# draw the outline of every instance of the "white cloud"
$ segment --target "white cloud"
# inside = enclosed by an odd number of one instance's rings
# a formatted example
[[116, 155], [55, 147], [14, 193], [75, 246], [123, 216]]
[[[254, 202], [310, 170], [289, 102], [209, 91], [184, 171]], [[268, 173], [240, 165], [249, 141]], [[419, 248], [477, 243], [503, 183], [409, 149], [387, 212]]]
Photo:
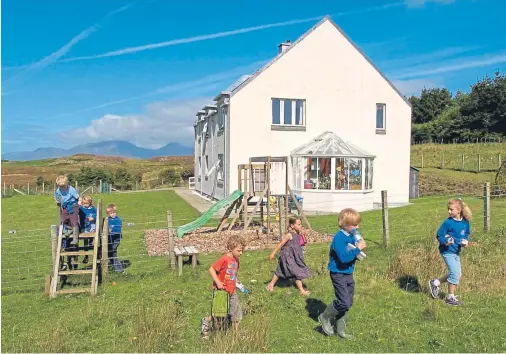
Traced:
[[16, 74], [7, 79], [2, 82], [4, 84], [25, 73], [32, 70], [44, 68], [53, 63], [70, 51], [73, 47], [86, 38], [94, 32], [100, 27], [100, 23], [104, 21], [115, 14], [128, 9], [131, 5], [127, 5], [112, 11], [107, 14], [98, 22], [92, 25], [84, 30], [74, 37], [67, 43], [62, 47], [53, 53], [43, 58], [37, 62], [27, 66], [22, 70]]
[[392, 80], [392, 84], [403, 94], [408, 97], [413, 95], [418, 96], [423, 88], [427, 88], [438, 87], [442, 85], [442, 81], [439, 79], [414, 79], [412, 80]]
[[71, 135], [76, 136], [80, 136], [85, 141], [92, 142], [108, 140], [123, 140], [131, 142], [141, 147], [150, 148], [158, 148], [170, 142], [176, 142], [187, 146], [191, 146], [194, 133], [193, 126], [196, 112], [205, 104], [212, 100], [212, 98], [193, 98], [184, 100], [175, 100], [151, 103], [146, 106], [144, 113], [136, 115], [119, 115], [107, 114], [98, 119], [92, 121], [89, 126], [75, 130]]
[[449, 61], [437, 64], [433, 63], [426, 65], [412, 67], [390, 75], [395, 79], [411, 79], [430, 76], [469, 69], [499, 64], [506, 63], [506, 51], [505, 53], [485, 55], [477, 57], [465, 58], [458, 60]]
[[455, 2], [457, 0], [405, 0], [406, 5], [411, 8], [423, 7], [425, 4], [429, 3], [433, 3], [450, 4]]

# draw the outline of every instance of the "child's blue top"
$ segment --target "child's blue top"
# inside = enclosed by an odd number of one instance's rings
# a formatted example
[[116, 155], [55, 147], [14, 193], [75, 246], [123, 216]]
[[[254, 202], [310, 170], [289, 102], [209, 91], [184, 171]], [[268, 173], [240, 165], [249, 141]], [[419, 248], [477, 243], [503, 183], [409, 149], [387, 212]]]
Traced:
[[351, 274], [353, 273], [357, 256], [360, 252], [359, 247], [351, 250], [347, 250], [348, 244], [355, 244], [356, 240], [354, 236], [341, 228], [334, 236], [330, 248], [328, 268], [329, 271], [335, 273]]
[[60, 202], [63, 209], [67, 209], [70, 213], [72, 213], [72, 209], [74, 205], [78, 202], [79, 196], [75, 188], [69, 185], [67, 189], [64, 192], [59, 186], [55, 192], [54, 196], [58, 204], [60, 204]]
[[113, 217], [115, 218], [108, 217], [108, 221], [109, 233], [111, 235], [117, 234], [121, 234], [122, 232], [122, 222], [119, 216]]
[[[85, 227], [83, 229], [88, 230], [91, 224], [96, 224], [97, 211], [95, 207], [91, 206], [87, 208], [81, 205], [80, 207], [81, 221], [81, 225]], [[91, 216], [94, 219], [91, 221], [87, 219]]]
[[[463, 239], [469, 240], [469, 236], [471, 232], [470, 224], [468, 220], [464, 219], [460, 220], [456, 220], [452, 217], [448, 217], [441, 225], [437, 232], [437, 238], [440, 244], [439, 249], [440, 253], [449, 253], [460, 254], [461, 248], [460, 241]], [[450, 235], [454, 239], [454, 243], [448, 246], [446, 244], [446, 235]]]

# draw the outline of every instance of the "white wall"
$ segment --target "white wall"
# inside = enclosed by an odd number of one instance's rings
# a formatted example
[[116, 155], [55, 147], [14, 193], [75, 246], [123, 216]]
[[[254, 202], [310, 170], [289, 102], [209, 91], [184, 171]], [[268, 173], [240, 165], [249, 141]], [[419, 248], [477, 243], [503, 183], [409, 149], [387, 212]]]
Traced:
[[[215, 199], [221, 199], [225, 196], [224, 189], [224, 175], [222, 180], [217, 179], [220, 171], [219, 167], [214, 168], [212, 172], [206, 177], [206, 173], [214, 167], [219, 161], [219, 154], [224, 154], [224, 132], [219, 130], [218, 121], [218, 113], [207, 115], [204, 121], [198, 122], [197, 131], [201, 137], [200, 145], [197, 138], [195, 145], [196, 154], [195, 171], [196, 191], [206, 195]], [[206, 138], [202, 128], [207, 121], [207, 132], [209, 136]], [[201, 156], [202, 165], [200, 170], [198, 166], [198, 156]], [[202, 173], [197, 174], [201, 169]], [[206, 165], [206, 155], [208, 163]], [[223, 169], [224, 163], [221, 164]], [[202, 144], [204, 148], [202, 151]]]
[[[267, 69], [231, 97], [230, 102], [230, 192], [237, 187], [236, 165], [248, 162], [250, 156], [289, 156], [291, 151], [327, 130], [332, 131], [344, 139], [375, 155], [374, 172], [374, 199], [381, 200], [380, 190], [387, 189], [389, 201], [402, 203], [408, 201], [409, 191], [410, 138], [411, 130], [411, 109], [402, 98], [330, 22], [325, 22], [287, 52]], [[271, 97], [306, 100], [306, 131], [271, 131], [272, 114]], [[386, 135], [376, 135], [376, 103], [386, 103]]]

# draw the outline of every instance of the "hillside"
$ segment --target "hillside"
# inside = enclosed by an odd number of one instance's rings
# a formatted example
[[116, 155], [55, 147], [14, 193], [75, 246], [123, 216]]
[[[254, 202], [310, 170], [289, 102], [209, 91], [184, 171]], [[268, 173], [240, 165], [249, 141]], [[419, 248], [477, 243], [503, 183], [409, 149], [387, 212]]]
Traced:
[[114, 140], [112, 141], [105, 141], [78, 145], [69, 149], [55, 148], [53, 147], [39, 148], [33, 151], [22, 151], [7, 153], [2, 155], [2, 160], [20, 161], [24, 161], [46, 159], [69, 156], [77, 154], [89, 154], [107, 156], [115, 156], [146, 159], [158, 156], [182, 156], [193, 155], [193, 148], [180, 145], [176, 143], [170, 143], [157, 149], [150, 149], [139, 147], [129, 142], [125, 141]]
[[148, 159], [140, 159], [126, 158], [114, 156], [100, 156], [85, 154], [79, 154], [68, 157], [64, 157], [32, 161], [14, 162], [16, 161], [2, 162], [2, 181], [8, 184], [22, 185], [29, 183], [35, 183], [38, 176], [42, 176], [46, 181], [53, 181], [60, 174], [78, 173], [82, 167], [98, 168], [114, 172], [119, 168], [127, 169], [132, 174], [142, 174], [143, 181], [156, 178], [161, 171], [173, 166], [176, 170], [193, 167], [194, 160], [193, 156], [171, 156], [155, 157]]

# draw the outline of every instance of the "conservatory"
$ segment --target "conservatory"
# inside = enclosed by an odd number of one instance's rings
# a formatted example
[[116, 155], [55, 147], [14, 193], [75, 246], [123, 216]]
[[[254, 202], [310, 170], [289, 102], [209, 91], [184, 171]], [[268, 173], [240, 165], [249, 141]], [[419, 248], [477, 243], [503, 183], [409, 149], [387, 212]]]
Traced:
[[373, 189], [373, 162], [375, 156], [344, 140], [332, 132], [327, 131], [323, 133], [304, 145], [291, 152], [291, 162], [292, 168], [291, 187], [304, 197], [304, 209], [308, 210], [337, 212], [346, 207], [353, 207], [359, 210], [367, 210], [373, 207], [372, 193]]

